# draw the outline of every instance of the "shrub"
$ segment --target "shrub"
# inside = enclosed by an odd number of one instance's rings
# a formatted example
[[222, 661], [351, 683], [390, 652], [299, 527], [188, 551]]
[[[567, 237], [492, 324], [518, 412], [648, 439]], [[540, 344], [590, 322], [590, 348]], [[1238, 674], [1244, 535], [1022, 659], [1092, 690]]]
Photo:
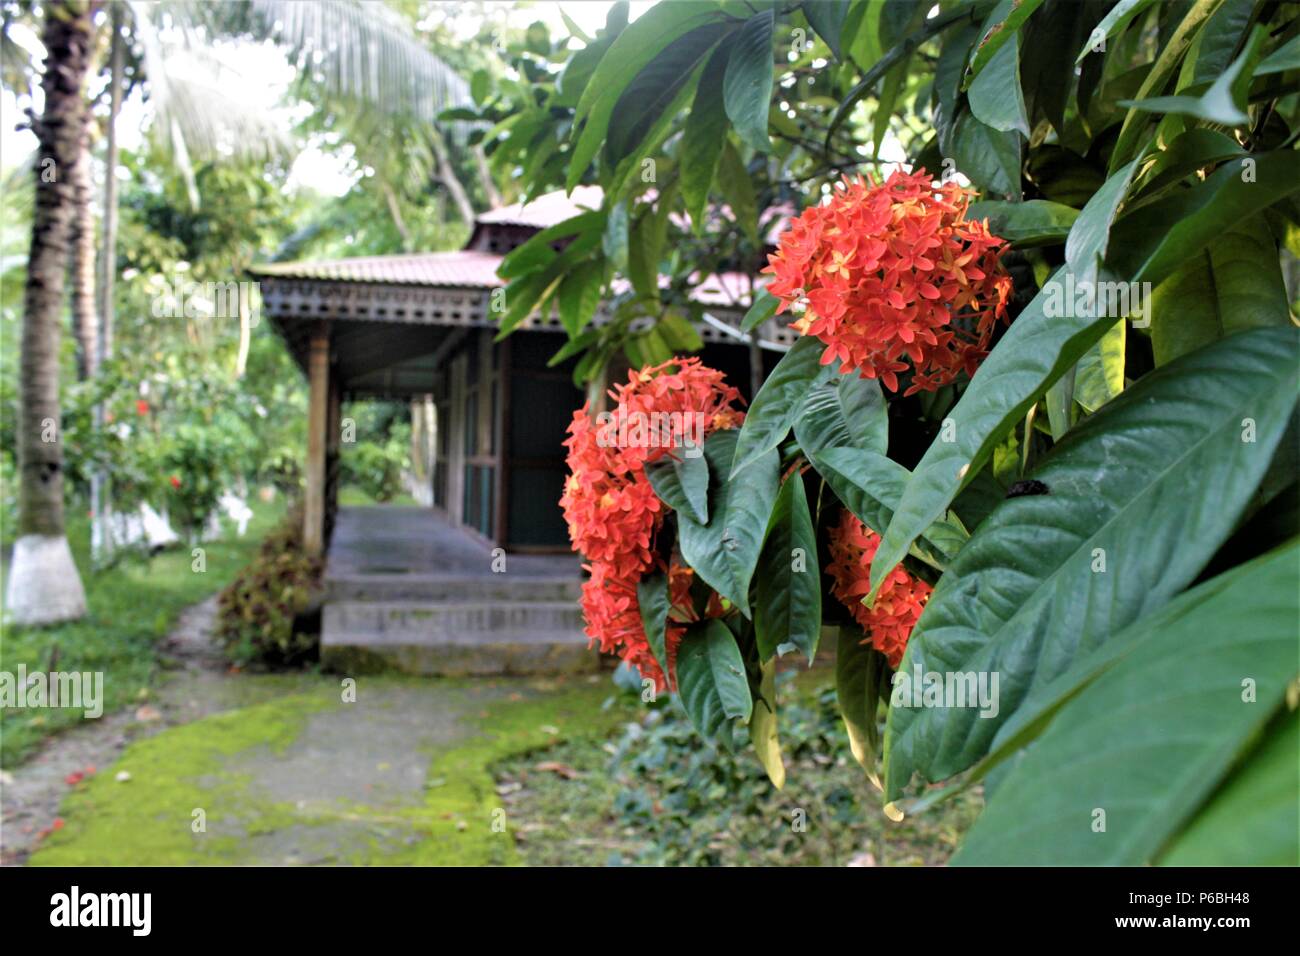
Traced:
[[269, 667], [295, 666], [314, 658], [318, 649], [319, 637], [315, 630], [301, 626], [300, 619], [308, 609], [319, 584], [322, 562], [304, 555], [302, 548], [302, 512], [296, 508], [291, 510], [283, 523], [264, 540], [256, 557], [219, 596], [217, 625], [214, 637], [232, 661], [241, 666], [256, 664]]

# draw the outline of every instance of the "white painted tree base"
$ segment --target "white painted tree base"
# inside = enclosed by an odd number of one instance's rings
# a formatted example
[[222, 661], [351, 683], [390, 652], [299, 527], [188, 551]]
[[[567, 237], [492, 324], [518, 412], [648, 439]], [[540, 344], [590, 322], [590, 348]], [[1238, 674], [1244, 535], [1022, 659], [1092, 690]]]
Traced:
[[26, 535], [19, 538], [15, 543], [6, 592], [6, 611], [12, 623], [22, 625], [43, 625], [81, 618], [86, 612], [85, 593], [65, 536]]

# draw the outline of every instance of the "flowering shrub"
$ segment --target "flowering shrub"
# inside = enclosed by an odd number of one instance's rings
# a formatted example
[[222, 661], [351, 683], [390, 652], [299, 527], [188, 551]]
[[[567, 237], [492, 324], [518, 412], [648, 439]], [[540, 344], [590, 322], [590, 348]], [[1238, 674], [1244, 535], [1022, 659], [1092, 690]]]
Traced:
[[986, 223], [966, 219], [971, 192], [952, 182], [935, 186], [923, 168], [915, 173], [896, 171], [881, 185], [846, 177], [827, 203], [808, 207], [794, 222], [763, 271], [775, 277], [766, 290], [780, 300], [779, 313], [793, 306], [804, 310], [794, 327], [825, 342], [824, 365], [839, 359], [841, 373], [859, 372], [863, 377], [879, 378], [890, 391], [898, 390], [898, 375], [907, 371], [909, 358], [914, 372], [906, 394], [935, 390], [953, 381], [962, 370], [972, 376], [988, 346], [996, 322], [1004, 319], [1012, 282], [998, 259], [1004, 241], [990, 233]]
[[[598, 442], [565, 498], [584, 554], [602, 554], [600, 634], [665, 668], [671, 643], [676, 690], [699, 735], [715, 742], [746, 723], [755, 753], [777, 787], [785, 778], [778, 732], [777, 657], [814, 657], [842, 602], [865, 631], [838, 629], [836, 692], [855, 758], [879, 777], [890, 814], [917, 812], [998, 768], [1004, 776], [956, 859], [959, 863], [1298, 863], [1294, 838], [1277, 851], [1247, 833], [1296, 831], [1267, 781], [1295, 778], [1295, 642], [1295, 461], [1284, 435], [1295, 416], [1300, 366], [1291, 277], [1300, 251], [1299, 74], [1290, 4], [1047, 1], [884, 4], [854, 0], [846, 4], [657, 4], [629, 24], [617, 4], [603, 31], [522, 92], [500, 84], [478, 117], [500, 129], [512, 108], [536, 118], [493, 143], [494, 157], [524, 165], [527, 189], [600, 184], [603, 202], [510, 252], [501, 268], [511, 293], [503, 330], [558, 307], [578, 383], [591, 383], [620, 351], [636, 367], [694, 347], [687, 319], [709, 302], [709, 322], [771, 343], [787, 313], [800, 335], [757, 390], [739, 428], [716, 428], [699, 457], [601, 465]], [[692, 571], [690, 621], [666, 583], [675, 564]], [[1112, 816], [1105, 840], [1085, 821], [1119, 803], [1151, 811]], [[1250, 706], [1218, 677], [1237, 673], [1250, 660]], [[1142, 696], [1142, 746], [1133, 746], [1131, 707]], [[701, 614], [701, 587], [718, 596], [720, 615]], [[1194, 764], [1201, 789], [1189, 796], [1184, 770]], [[608, 301], [605, 323], [581, 304]], [[771, 277], [746, 296], [743, 278]]]
[[[590, 561], [582, 602], [589, 637], [606, 653], [618, 653], [661, 689], [670, 682], [675, 650], [683, 630], [677, 622], [697, 618], [690, 600], [690, 569], [658, 559], [653, 550], [655, 536], [669, 508], [656, 497], [645, 467], [667, 456], [699, 455], [698, 441], [715, 432], [735, 427], [744, 417], [734, 406], [740, 393], [723, 383], [722, 374], [689, 357], [630, 372], [628, 380], [608, 393], [616, 411], [593, 418], [588, 404], [574, 413], [566, 441], [569, 474], [561, 502], [573, 547]], [[657, 562], [669, 575], [674, 623], [667, 626], [667, 675], [653, 657], [641, 619], [636, 585]]]
[[832, 592], [850, 611], [855, 620], [864, 630], [871, 645], [884, 654], [890, 667], [897, 668], [903, 656], [907, 641], [933, 589], [900, 566], [893, 569], [882, 584], [873, 604], [869, 606], [862, 603], [870, 591], [871, 562], [881, 539], [847, 509], [842, 512], [840, 523], [832, 529], [829, 542], [831, 559], [828, 572], [834, 580]]

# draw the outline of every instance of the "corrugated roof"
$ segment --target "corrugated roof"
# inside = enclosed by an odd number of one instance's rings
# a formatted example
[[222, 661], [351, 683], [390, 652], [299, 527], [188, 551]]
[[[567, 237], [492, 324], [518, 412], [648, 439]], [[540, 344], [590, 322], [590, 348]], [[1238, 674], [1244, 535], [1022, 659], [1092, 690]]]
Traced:
[[266, 264], [254, 266], [250, 270], [253, 274], [272, 277], [453, 287], [495, 288], [506, 284], [495, 274], [503, 256], [483, 251], [463, 250], [446, 252], [362, 257], [334, 260]]
[[603, 199], [603, 192], [599, 186], [577, 186], [571, 196], [560, 190], [544, 194], [525, 205], [517, 203], [486, 212], [477, 217], [476, 222], [480, 224], [503, 224], [529, 226], [541, 229], [560, 223], [584, 211], [599, 209]]

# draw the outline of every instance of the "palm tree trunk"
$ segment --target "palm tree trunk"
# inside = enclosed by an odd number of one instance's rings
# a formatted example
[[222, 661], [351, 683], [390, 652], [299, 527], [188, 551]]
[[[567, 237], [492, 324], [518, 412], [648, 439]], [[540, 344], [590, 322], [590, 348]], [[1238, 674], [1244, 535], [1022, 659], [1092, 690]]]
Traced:
[[44, 113], [33, 125], [39, 142], [35, 204], [25, 292], [20, 362], [19, 469], [19, 537], [15, 545], [6, 602], [16, 624], [41, 624], [77, 618], [85, 614], [85, 594], [64, 531], [62, 463], [63, 459], [59, 393], [59, 340], [63, 285], [77, 205], [74, 169], [80, 158], [83, 135], [84, 87], [92, 38], [91, 4], [82, 0], [64, 0], [47, 4], [42, 38], [47, 54], [43, 73]]
[[82, 143], [79, 157], [72, 171], [76, 202], [76, 210], [73, 222], [72, 289], [72, 328], [77, 346], [77, 363], [79, 379], [85, 380], [95, 375], [99, 365], [99, 322], [96, 298], [96, 224], [92, 203], [91, 148], [91, 112], [87, 103], [84, 113]]
[[107, 125], [106, 160], [103, 218], [103, 243], [101, 251], [100, 312], [102, 324], [99, 338], [101, 363], [109, 358], [112, 350], [114, 326], [114, 288], [116, 273], [116, 241], [118, 217], [118, 204], [116, 171], [119, 155], [116, 124], [123, 96], [125, 43], [122, 36], [123, 22], [121, 3], [115, 1], [111, 4], [110, 87], [110, 112]]

